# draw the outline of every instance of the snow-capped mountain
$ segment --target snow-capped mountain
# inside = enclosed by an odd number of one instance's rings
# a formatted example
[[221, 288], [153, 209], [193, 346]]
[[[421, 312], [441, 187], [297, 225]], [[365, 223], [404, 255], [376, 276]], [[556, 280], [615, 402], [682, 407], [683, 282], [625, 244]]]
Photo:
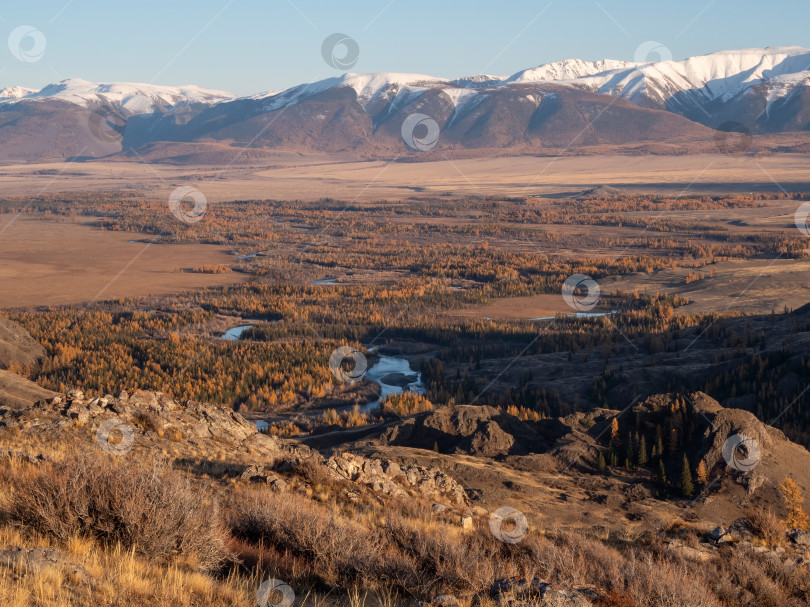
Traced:
[[186, 104], [199, 103], [208, 105], [235, 98], [231, 93], [206, 89], [195, 85], [173, 87], [134, 83], [95, 83], [80, 79], [68, 79], [58, 83], [50, 84], [38, 91], [21, 87], [10, 87], [0, 91], [0, 103], [14, 103], [22, 101], [53, 100], [64, 101], [90, 109], [102, 105], [114, 104], [130, 114], [138, 114], [151, 113], [160, 109], [171, 108]]
[[[332, 88], [348, 87], [354, 90], [361, 106], [375, 110], [380, 101], [388, 103], [405, 102], [428, 91], [443, 90], [451, 99], [475, 103], [494, 89], [519, 85], [546, 84], [581, 88], [595, 93], [620, 97], [641, 106], [672, 111], [713, 128], [735, 118], [752, 131], [789, 131], [783, 116], [775, 123], [770, 110], [804, 91], [810, 81], [810, 49], [791, 46], [716, 52], [679, 61], [663, 61], [640, 63], [607, 59], [596, 61], [573, 59], [553, 62], [518, 72], [508, 77], [480, 75], [449, 80], [424, 75], [383, 73], [361, 75], [351, 74], [289, 89], [270, 98], [267, 107], [269, 111], [278, 110]], [[795, 130], [807, 128], [800, 120], [787, 121]], [[755, 105], [757, 120], [751, 121], [746, 113]]]
[[638, 64], [631, 62], [607, 59], [599, 61], [585, 61], [578, 59], [570, 59], [546, 64], [519, 72], [506, 79], [506, 82], [526, 83], [531, 82], [556, 82], [569, 81], [614, 71], [635, 68]]
[[810, 49], [795, 46], [718, 52], [707, 55], [692, 57], [682, 61], [662, 61], [634, 65], [561, 81], [576, 86], [581, 86], [602, 94], [616, 95], [641, 105], [663, 108], [701, 120], [697, 111], [706, 117], [741, 95], [749, 94], [755, 87], [766, 90], [771, 100], [789, 94], [794, 87], [805, 86], [810, 75]]
[[35, 90], [19, 86], [11, 86], [0, 90], [0, 100], [18, 100], [36, 91]]
[[[241, 97], [196, 86], [173, 87], [128, 83], [95, 83], [71, 78], [36, 91], [17, 86], [0, 90], [0, 136], [7, 142], [22, 142], [14, 151], [36, 149], [30, 155], [66, 153], [53, 151], [54, 141], [76, 153], [87, 148], [92, 156], [164, 142], [228, 142], [239, 145], [325, 151], [370, 149], [374, 152], [407, 151], [400, 130], [407, 116], [417, 112], [436, 121], [441, 131], [439, 148], [563, 148], [604, 143], [617, 144], [711, 138], [711, 130], [735, 121], [752, 132], [810, 131], [810, 49], [793, 46], [718, 52], [683, 60], [640, 63], [607, 59], [596, 61], [572, 59], [544, 64], [506, 77], [485, 74], [449, 79], [420, 74], [380, 73], [343, 75], [282, 90]], [[103, 136], [99, 152], [97, 130], [111, 125], [102, 116], [109, 111], [114, 114], [112, 132]], [[37, 133], [47, 133], [48, 143], [42, 147], [31, 144]]]

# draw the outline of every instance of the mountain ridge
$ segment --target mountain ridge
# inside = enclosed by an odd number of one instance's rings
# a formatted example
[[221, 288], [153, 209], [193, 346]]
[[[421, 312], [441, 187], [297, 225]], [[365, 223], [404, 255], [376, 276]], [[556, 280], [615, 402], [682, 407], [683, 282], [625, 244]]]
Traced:
[[369, 156], [411, 153], [415, 149], [401, 132], [407, 118], [417, 113], [436, 123], [440, 136], [429, 149], [511, 149], [517, 151], [654, 142], [712, 141], [714, 130], [767, 134], [810, 131], [810, 49], [794, 46], [722, 51], [678, 61], [633, 62], [608, 59], [593, 61], [571, 59], [548, 63], [504, 77], [483, 74], [450, 79], [421, 74], [382, 72], [366, 74], [348, 73], [276, 91], [238, 97], [229, 93], [190, 85], [174, 87], [132, 83], [94, 83], [79, 79], [64, 80], [35, 91], [21, 87], [8, 87], [0, 91], [0, 134], [13, 149], [4, 153], [3, 159], [34, 159], [76, 156], [99, 157], [137, 150], [156, 143], [218, 142], [231, 146], [252, 146], [306, 152], [360, 151]]

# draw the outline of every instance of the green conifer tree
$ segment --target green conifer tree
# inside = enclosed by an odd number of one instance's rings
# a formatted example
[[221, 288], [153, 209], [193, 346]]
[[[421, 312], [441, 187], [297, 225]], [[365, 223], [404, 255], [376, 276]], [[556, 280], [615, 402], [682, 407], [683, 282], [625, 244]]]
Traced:
[[665, 487], [667, 483], [666, 473], [663, 461], [659, 459], [657, 478], [657, 482], [660, 486]]
[[643, 468], [647, 465], [648, 461], [648, 457], [645, 437], [641, 436], [639, 443], [637, 460], [638, 466]]
[[694, 494], [694, 484], [689, 462], [685, 454], [684, 453], [680, 482], [681, 493], [686, 497], [692, 497]]

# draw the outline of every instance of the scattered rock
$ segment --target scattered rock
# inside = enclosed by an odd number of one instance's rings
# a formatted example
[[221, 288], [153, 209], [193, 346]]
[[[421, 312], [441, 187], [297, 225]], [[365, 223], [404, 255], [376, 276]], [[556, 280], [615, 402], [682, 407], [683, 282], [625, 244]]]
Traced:
[[754, 534], [751, 530], [748, 520], [744, 518], [740, 518], [735, 520], [729, 527], [726, 536], [724, 536], [724, 541], [731, 542], [752, 541], [754, 538]]
[[403, 468], [393, 462], [367, 458], [349, 453], [342, 453], [331, 456], [326, 462], [326, 466], [336, 478], [341, 478], [370, 487], [373, 491], [387, 495], [402, 496], [408, 495], [407, 488], [417, 491], [426, 496], [441, 496], [450, 498], [455, 503], [466, 504], [468, 500], [463, 487], [455, 480], [438, 468], [426, 468], [414, 465], [407, 466]]
[[803, 546], [810, 546], [810, 531], [799, 530], [795, 530], [790, 534], [790, 538], [798, 545]]
[[13, 546], [0, 551], [0, 564], [16, 571], [20, 569], [31, 572], [40, 572], [51, 568], [59, 570], [80, 581], [85, 584], [94, 584], [95, 580], [83, 566], [66, 558], [62, 552], [53, 547], [40, 547], [29, 549]]
[[50, 459], [41, 454], [36, 456], [8, 449], [0, 449], [0, 456], [19, 459], [35, 465], [46, 461], [50, 461]]
[[705, 549], [699, 549], [686, 546], [676, 541], [672, 541], [665, 544], [666, 547], [671, 551], [678, 554], [687, 559], [696, 562], [704, 562], [714, 558], [715, 554], [712, 552]]
[[598, 600], [599, 595], [590, 589], [569, 589], [565, 590], [559, 590], [555, 592], [549, 592], [544, 598], [542, 604], [545, 607], [591, 607], [594, 600]]
[[490, 590], [490, 595], [498, 604], [513, 607], [545, 606], [554, 607], [590, 607], [592, 603], [600, 598], [600, 594], [590, 587], [583, 587], [556, 589], [550, 583], [544, 582], [537, 578], [530, 580], [523, 578], [513, 578], [496, 580]]
[[478, 489], [469, 488], [465, 490], [465, 492], [469, 500], [472, 501], [479, 501], [483, 498], [483, 494], [482, 490]]
[[465, 515], [461, 517], [461, 525], [464, 530], [472, 530], [474, 527], [474, 521], [472, 515]]
[[66, 416], [77, 421], [79, 424], [84, 425], [90, 420], [90, 412], [88, 407], [80, 404], [78, 401], [74, 401], [69, 408], [65, 411]]
[[419, 607], [459, 607], [460, 604], [458, 600], [455, 596], [448, 594], [442, 594], [434, 597], [431, 601], [418, 603]]
[[728, 533], [726, 529], [721, 526], [718, 526], [709, 533], [707, 537], [712, 541], [716, 543], [727, 543], [733, 541], [733, 539]]

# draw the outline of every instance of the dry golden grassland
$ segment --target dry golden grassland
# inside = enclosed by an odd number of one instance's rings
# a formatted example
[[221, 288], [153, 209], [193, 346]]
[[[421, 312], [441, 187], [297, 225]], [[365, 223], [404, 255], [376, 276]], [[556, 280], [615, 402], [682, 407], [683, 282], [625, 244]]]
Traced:
[[178, 182], [189, 183], [206, 193], [209, 201], [256, 199], [316, 200], [327, 197], [363, 202], [383, 199], [398, 200], [411, 195], [473, 195], [526, 196], [574, 191], [606, 185], [639, 191], [652, 191], [678, 194], [686, 190], [690, 192], [774, 191], [774, 179], [790, 192], [798, 182], [807, 184], [807, 171], [810, 160], [806, 154], [764, 154], [756, 156], [733, 156], [721, 154], [701, 154], [677, 156], [629, 155], [612, 153], [607, 149], [604, 154], [585, 156], [534, 156], [452, 159], [423, 162], [360, 161], [338, 155], [281, 153], [226, 167], [211, 165], [178, 166], [129, 162], [45, 163], [0, 166], [0, 190], [6, 195], [27, 195], [32, 192], [125, 191], [137, 190], [166, 199]]

